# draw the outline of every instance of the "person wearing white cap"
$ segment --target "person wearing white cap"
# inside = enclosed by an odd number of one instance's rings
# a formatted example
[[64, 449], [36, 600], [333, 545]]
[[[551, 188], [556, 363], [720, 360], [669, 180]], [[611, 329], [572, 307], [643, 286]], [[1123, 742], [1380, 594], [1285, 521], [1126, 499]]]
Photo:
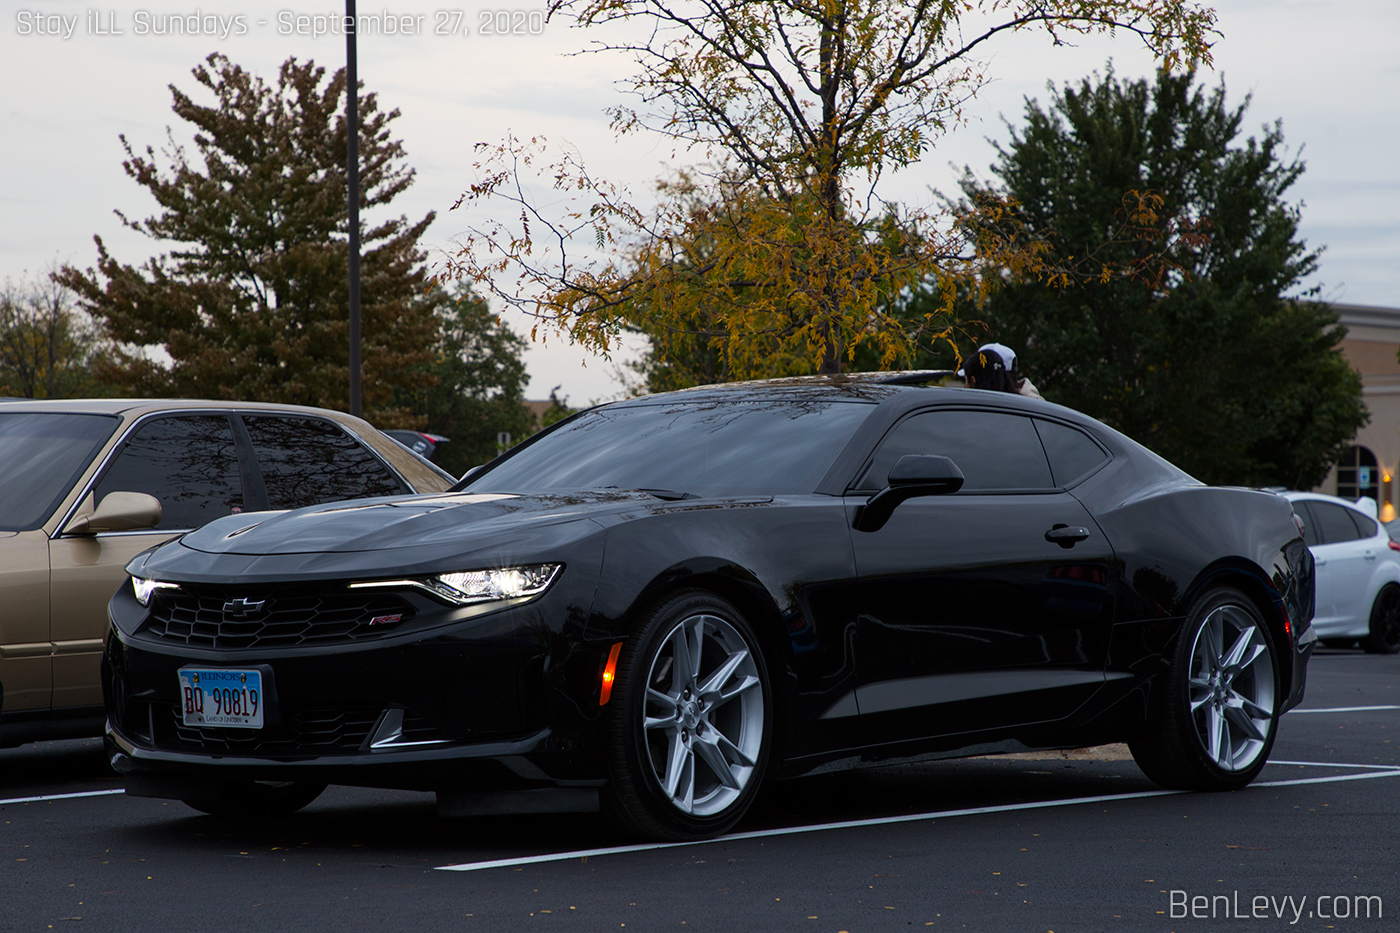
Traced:
[[968, 387], [1015, 393], [1035, 398], [1042, 398], [1036, 387], [1017, 370], [1015, 352], [1001, 343], [988, 343], [979, 347], [977, 353], [969, 357], [956, 374], [965, 378]]

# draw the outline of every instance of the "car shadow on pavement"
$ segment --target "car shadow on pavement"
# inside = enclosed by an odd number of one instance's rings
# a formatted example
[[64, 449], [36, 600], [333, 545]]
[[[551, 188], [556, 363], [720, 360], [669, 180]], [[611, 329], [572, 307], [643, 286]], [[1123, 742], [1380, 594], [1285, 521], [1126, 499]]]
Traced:
[[108, 766], [101, 739], [91, 738], [33, 743], [0, 750], [0, 798], [6, 799], [20, 797], [59, 794], [121, 788], [120, 777]]
[[[636, 843], [597, 814], [530, 814], [464, 818], [439, 818], [432, 794], [333, 786], [310, 807], [294, 815], [260, 820], [217, 818], [198, 814], [177, 801], [125, 798], [125, 804], [140, 811], [140, 818], [122, 831], [133, 843], [155, 845], [195, 855], [233, 851], [294, 857], [327, 856], [386, 864], [430, 866], [453, 862], [507, 859], [549, 852], [580, 851]], [[1048, 752], [1045, 758], [979, 758], [867, 769], [778, 782], [767, 788], [735, 832], [774, 830], [805, 825], [878, 819], [965, 808], [1012, 805], [1069, 798], [1130, 793], [1155, 789], [1130, 760], [1075, 759]]]

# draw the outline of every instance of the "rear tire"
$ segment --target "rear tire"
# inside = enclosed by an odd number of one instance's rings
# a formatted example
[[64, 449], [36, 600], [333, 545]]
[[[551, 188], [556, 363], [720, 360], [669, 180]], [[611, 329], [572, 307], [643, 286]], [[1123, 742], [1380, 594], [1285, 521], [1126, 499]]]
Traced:
[[756, 634], [735, 606], [710, 592], [691, 590], [664, 599], [644, 613], [620, 653], [608, 714], [610, 780], [603, 793], [604, 812], [630, 833], [654, 839], [693, 840], [713, 837], [730, 829], [748, 810], [763, 780], [772, 741], [772, 702], [768, 673]]
[[1370, 614], [1369, 633], [1362, 641], [1362, 646], [1367, 653], [1394, 654], [1400, 651], [1400, 587], [1395, 584], [1387, 584], [1378, 593]]
[[213, 816], [255, 818], [287, 815], [302, 809], [314, 801], [326, 788], [326, 784], [291, 782], [267, 782], [240, 781], [229, 783], [217, 799], [188, 799], [181, 802], [194, 809]]
[[1266, 763], [1278, 728], [1279, 680], [1273, 638], [1252, 602], [1239, 590], [1223, 587], [1210, 591], [1197, 601], [1183, 625], [1150, 732], [1128, 744], [1136, 762], [1149, 779], [1166, 788], [1199, 790], [1232, 790], [1242, 788], [1255, 779]]

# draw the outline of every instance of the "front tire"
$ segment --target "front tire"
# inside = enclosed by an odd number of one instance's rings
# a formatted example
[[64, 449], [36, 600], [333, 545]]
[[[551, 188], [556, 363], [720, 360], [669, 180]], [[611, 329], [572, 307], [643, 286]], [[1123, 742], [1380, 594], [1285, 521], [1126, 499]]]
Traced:
[[1279, 701], [1277, 660], [1272, 636], [1252, 602], [1236, 589], [1224, 587], [1207, 592], [1194, 606], [1183, 626], [1154, 723], [1148, 733], [1128, 745], [1145, 776], [1163, 787], [1198, 790], [1235, 790], [1253, 782], [1267, 761], [1276, 733]]
[[182, 801], [188, 806], [206, 814], [223, 817], [253, 818], [283, 816], [300, 810], [312, 803], [325, 789], [327, 785], [314, 783], [237, 781], [227, 785], [217, 798], [189, 799]]
[[705, 591], [686, 591], [663, 600], [645, 612], [621, 651], [609, 711], [609, 781], [603, 796], [605, 811], [631, 833], [655, 839], [690, 840], [714, 837], [730, 829], [748, 810], [762, 781], [771, 747], [772, 700], [768, 673], [758, 639], [744, 616], [728, 601]]
[[1364, 649], [1367, 653], [1394, 654], [1400, 651], [1400, 586], [1393, 584], [1386, 584], [1379, 592], [1373, 605], [1370, 618], [1368, 635], [1361, 641]]

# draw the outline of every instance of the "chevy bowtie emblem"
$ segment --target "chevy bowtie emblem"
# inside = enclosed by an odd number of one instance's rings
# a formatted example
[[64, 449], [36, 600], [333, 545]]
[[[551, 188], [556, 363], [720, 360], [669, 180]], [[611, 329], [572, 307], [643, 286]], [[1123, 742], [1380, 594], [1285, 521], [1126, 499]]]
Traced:
[[266, 600], [251, 600], [244, 598], [226, 601], [223, 606], [223, 615], [227, 618], [247, 618], [262, 611]]

